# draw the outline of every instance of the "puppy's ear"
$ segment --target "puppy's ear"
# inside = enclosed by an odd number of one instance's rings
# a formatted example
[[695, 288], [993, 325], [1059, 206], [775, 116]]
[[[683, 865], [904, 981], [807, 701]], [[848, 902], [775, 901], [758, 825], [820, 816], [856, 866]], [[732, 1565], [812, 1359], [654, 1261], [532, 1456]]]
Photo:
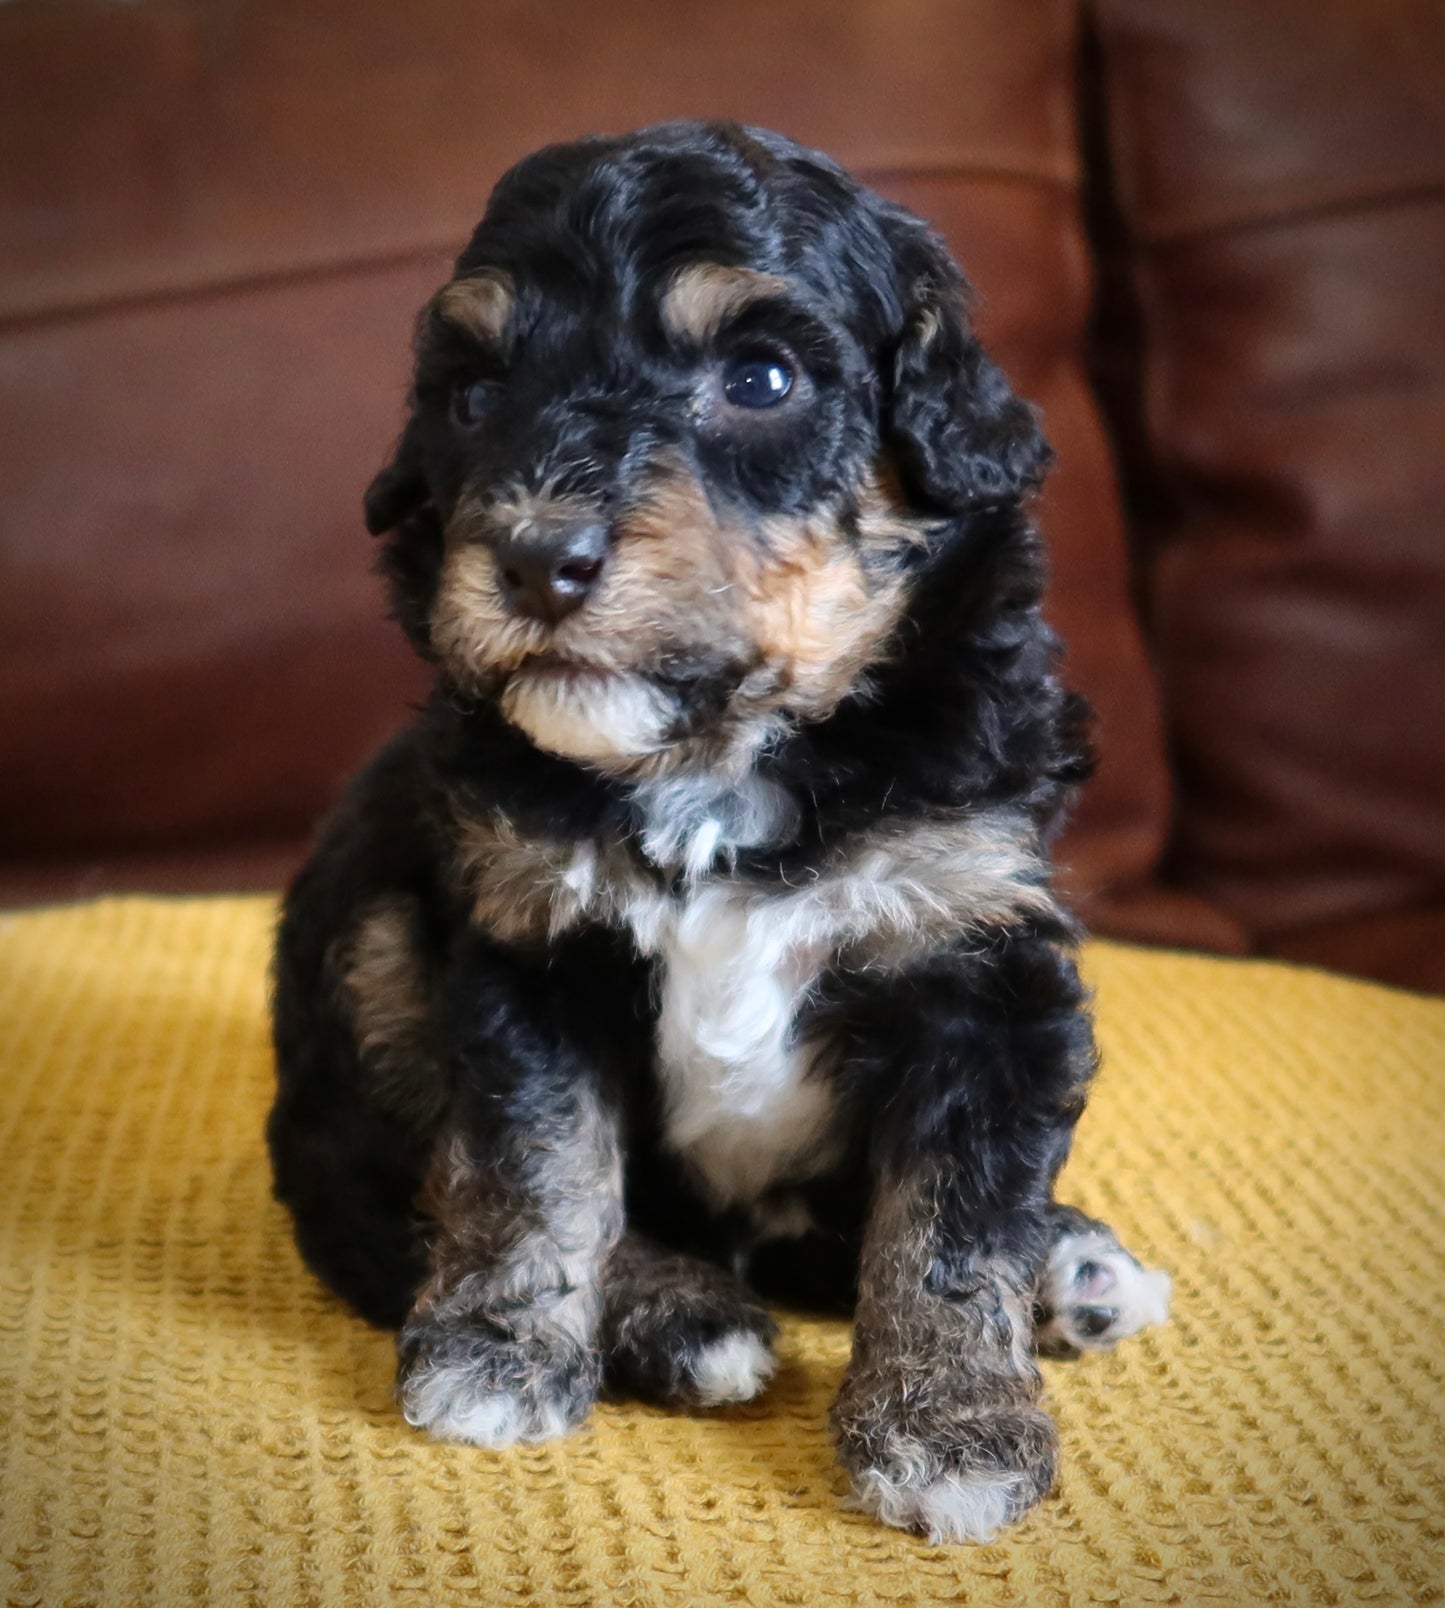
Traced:
[[1020, 499], [1039, 485], [1052, 457], [1031, 408], [1013, 393], [1007, 381], [972, 334], [967, 317], [968, 288], [941, 241], [911, 218], [894, 244], [903, 280], [904, 327], [885, 373], [885, 433], [891, 437], [907, 489], [922, 503], [951, 512]]
[[380, 471], [364, 494], [365, 526], [372, 535], [386, 537], [377, 558], [377, 570], [388, 583], [393, 615], [421, 656], [431, 658], [430, 616], [439, 584], [444, 550], [442, 521], [431, 498], [430, 486], [423, 469], [415, 421], [409, 422], [399, 441], [391, 463]]
[[364, 498], [365, 526], [371, 535], [379, 536], [390, 532], [429, 501], [430, 491], [421, 460], [415, 419], [409, 421], [398, 442], [391, 462], [378, 473], [367, 488]]

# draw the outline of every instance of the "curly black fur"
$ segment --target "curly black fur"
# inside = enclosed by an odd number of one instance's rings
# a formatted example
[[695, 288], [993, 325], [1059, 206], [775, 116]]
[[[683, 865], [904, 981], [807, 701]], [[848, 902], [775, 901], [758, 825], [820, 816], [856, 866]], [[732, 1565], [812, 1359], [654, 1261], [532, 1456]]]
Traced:
[[[489, 1445], [566, 1430], [601, 1384], [702, 1403], [762, 1387], [771, 1324], [720, 1262], [774, 1295], [859, 1303], [858, 1345], [836, 1422], [860, 1494], [883, 1518], [959, 1539], [989, 1534], [1048, 1488], [1055, 1453], [1032, 1359], [1032, 1301], [1059, 1220], [1050, 1200], [1095, 1059], [1067, 918], [1049, 894], [1044, 846], [1087, 767], [1080, 704], [1059, 686], [1056, 643], [1041, 615], [1042, 551], [1022, 508], [1047, 464], [1039, 428], [969, 331], [965, 283], [936, 235], [816, 154], [759, 129], [678, 124], [542, 150], [504, 176], [446, 291], [422, 313], [410, 421], [365, 502], [398, 621], [437, 673], [428, 707], [354, 782], [288, 894], [275, 961], [275, 1038], [280, 1085], [268, 1132], [277, 1183], [309, 1265], [371, 1321], [404, 1328], [401, 1395], [413, 1422]], [[573, 624], [536, 625], [504, 653], [503, 551], [554, 527], [608, 543]], [[793, 1019], [759, 1042], [782, 1070], [757, 1133], [793, 1126], [794, 1148], [731, 1142], [722, 1053], [687, 1040], [749, 1031], [782, 974]], [[719, 400], [719, 375], [759, 354], [794, 376], [787, 405], [750, 414]], [[701, 957], [732, 918], [739, 936], [711, 980]], [[587, 622], [615, 594], [625, 627], [602, 640]], [[566, 708], [516, 702], [527, 675]], [[724, 577], [689, 600], [689, 576], [703, 560]]]

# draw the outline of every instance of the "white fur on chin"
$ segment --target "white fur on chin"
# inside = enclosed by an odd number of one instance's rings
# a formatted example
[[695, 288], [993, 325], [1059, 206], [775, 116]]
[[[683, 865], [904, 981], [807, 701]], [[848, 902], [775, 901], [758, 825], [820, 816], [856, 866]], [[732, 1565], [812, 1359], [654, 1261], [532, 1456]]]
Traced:
[[603, 763], [642, 757], [663, 748], [675, 717], [674, 703], [665, 692], [637, 674], [523, 669], [513, 676], [502, 697], [504, 717], [525, 732], [538, 747], [566, 758]]

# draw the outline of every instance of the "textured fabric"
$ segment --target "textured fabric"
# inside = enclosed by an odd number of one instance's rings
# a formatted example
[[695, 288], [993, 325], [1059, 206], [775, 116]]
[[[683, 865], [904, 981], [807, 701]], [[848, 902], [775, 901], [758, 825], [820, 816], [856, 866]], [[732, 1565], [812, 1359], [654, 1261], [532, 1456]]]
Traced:
[[938, 1549], [843, 1511], [824, 1422], [848, 1344], [843, 1325], [789, 1319], [778, 1381], [760, 1404], [696, 1417], [608, 1404], [569, 1442], [497, 1454], [431, 1444], [406, 1427], [390, 1400], [391, 1345], [325, 1296], [299, 1265], [282, 1212], [271, 1202], [259, 1131], [270, 1089], [263, 988], [271, 902], [116, 901], [0, 922], [0, 1598], [8, 1607], [167, 1604], [779, 1604], [1400, 1603], [1438, 1601], [1443, 1484], [1440, 1422], [1442, 1139], [1438, 1081], [1445, 1049], [1445, 1004], [1299, 970], [1096, 946], [1089, 956], [1107, 1062], [1064, 1191], [1177, 1277], [1173, 1323], [1107, 1357], [1046, 1368], [1065, 1444], [1060, 1492], [1004, 1542], [977, 1549]]

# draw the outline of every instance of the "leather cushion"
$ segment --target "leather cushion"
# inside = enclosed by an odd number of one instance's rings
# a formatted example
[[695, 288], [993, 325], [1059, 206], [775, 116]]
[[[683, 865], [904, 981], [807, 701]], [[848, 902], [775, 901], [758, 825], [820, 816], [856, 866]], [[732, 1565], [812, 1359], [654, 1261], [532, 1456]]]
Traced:
[[1154, 651], [1162, 665], [1179, 786], [1171, 875], [1237, 917], [1264, 951], [1316, 955], [1305, 935], [1328, 928], [1333, 962], [1405, 979], [1383, 947], [1372, 949], [1371, 922], [1445, 898], [1445, 528], [1445, 199], [1445, 11], [1426, 0], [1315, 0], [1261, 7], [1248, 0], [1103, 0], [1098, 9], [1116, 193], [1143, 339], [1136, 419], [1121, 435], [1145, 443], [1144, 584]]

